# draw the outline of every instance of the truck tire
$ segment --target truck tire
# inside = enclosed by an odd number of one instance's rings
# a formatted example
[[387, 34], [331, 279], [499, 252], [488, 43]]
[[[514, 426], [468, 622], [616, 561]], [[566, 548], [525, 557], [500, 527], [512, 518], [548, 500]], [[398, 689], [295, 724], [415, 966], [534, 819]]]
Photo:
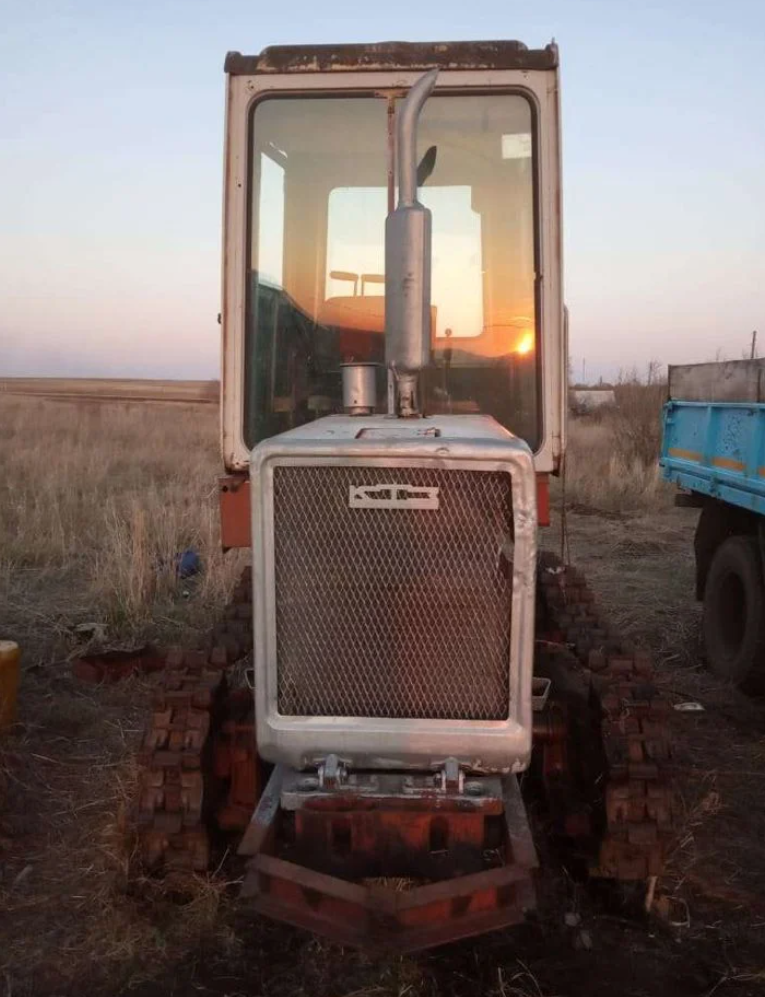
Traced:
[[731, 536], [718, 547], [713, 557], [705, 587], [703, 610], [703, 634], [709, 667], [718, 677], [731, 682], [749, 694], [765, 692], [765, 590], [760, 555], [756, 539], [748, 536]]

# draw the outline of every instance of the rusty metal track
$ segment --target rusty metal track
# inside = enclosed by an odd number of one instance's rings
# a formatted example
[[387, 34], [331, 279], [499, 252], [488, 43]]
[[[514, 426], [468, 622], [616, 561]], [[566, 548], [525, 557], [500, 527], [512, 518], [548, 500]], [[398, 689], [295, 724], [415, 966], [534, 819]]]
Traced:
[[205, 652], [184, 652], [178, 648], [168, 651], [165, 671], [154, 699], [151, 726], [145, 737], [139, 759], [141, 766], [138, 811], [138, 835], [143, 863], [150, 869], [204, 871], [209, 866], [209, 843], [205, 824], [204, 799], [204, 763], [212, 719], [223, 688], [223, 670], [213, 666]]
[[232, 598], [224, 612], [224, 619], [212, 629], [209, 641], [209, 647], [224, 648], [229, 662], [236, 661], [250, 653], [252, 646], [252, 587], [251, 566], [246, 566], [232, 594]]
[[[203, 650], [168, 649], [153, 701], [151, 722], [139, 752], [139, 779], [137, 813], [138, 841], [142, 862], [151, 872], [206, 871], [210, 864], [209, 813], [213, 803], [205, 785], [205, 772], [224, 774], [232, 784], [234, 799], [222, 804], [230, 826], [237, 823], [237, 811], [252, 792], [236, 774], [241, 769], [242, 739], [254, 748], [254, 734], [241, 738], [240, 724], [222, 723], [226, 686], [225, 671], [230, 664], [248, 652], [251, 642], [251, 575], [248, 567], [235, 589], [223, 629], [215, 627]], [[222, 736], [220, 744], [213, 743], [219, 726]], [[255, 765], [243, 767], [255, 772]], [[241, 824], [249, 819], [248, 812]]]
[[602, 711], [602, 734], [608, 770], [603, 797], [606, 825], [598, 857], [589, 870], [592, 876], [627, 881], [641, 880], [660, 873], [676, 829], [676, 803], [667, 769], [672, 754], [668, 718], [670, 706], [652, 683], [653, 670], [650, 655], [620, 638], [605, 621], [581, 572], [563, 564], [558, 558], [545, 552], [539, 564], [539, 586], [552, 637], [566, 642], [589, 673], [591, 684], [598, 696]]

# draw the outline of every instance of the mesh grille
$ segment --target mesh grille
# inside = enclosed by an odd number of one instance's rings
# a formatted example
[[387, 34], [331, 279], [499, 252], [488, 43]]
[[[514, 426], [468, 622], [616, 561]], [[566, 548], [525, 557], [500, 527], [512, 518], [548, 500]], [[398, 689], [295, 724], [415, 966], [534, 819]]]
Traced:
[[[507, 472], [325, 465], [276, 467], [274, 478], [274, 503], [278, 702], [281, 715], [487, 720], [503, 720], [509, 713], [509, 651], [512, 569], [500, 551], [509, 541], [512, 517], [511, 482]], [[349, 508], [350, 486], [396, 484], [439, 488], [439, 509], [387, 508]]]

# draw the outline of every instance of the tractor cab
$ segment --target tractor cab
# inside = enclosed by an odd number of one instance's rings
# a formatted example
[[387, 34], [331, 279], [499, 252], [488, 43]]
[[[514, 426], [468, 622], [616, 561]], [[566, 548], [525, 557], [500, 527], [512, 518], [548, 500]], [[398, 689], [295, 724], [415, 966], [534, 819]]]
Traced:
[[538, 472], [556, 471], [562, 450], [564, 345], [561, 264], [558, 76], [556, 47], [533, 51], [516, 42], [269, 48], [257, 56], [228, 55], [224, 295], [224, 453], [229, 470], [245, 470], [251, 449], [266, 438], [342, 410], [341, 365], [352, 362], [378, 363], [378, 411], [386, 412], [385, 329], [385, 219], [395, 205], [397, 120], [407, 91], [424, 70], [437, 67], [440, 77], [418, 120], [417, 197], [432, 214], [430, 341], [422, 379], [422, 408], [425, 415], [486, 413], [531, 446]]

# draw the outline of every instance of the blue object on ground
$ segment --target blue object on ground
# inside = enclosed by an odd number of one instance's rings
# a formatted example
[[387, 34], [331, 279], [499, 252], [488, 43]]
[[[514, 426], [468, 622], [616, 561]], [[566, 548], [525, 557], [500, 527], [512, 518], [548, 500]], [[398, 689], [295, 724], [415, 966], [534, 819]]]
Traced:
[[176, 555], [176, 573], [179, 578], [188, 578], [198, 574], [201, 570], [202, 564], [199, 554], [194, 549], [188, 549]]

